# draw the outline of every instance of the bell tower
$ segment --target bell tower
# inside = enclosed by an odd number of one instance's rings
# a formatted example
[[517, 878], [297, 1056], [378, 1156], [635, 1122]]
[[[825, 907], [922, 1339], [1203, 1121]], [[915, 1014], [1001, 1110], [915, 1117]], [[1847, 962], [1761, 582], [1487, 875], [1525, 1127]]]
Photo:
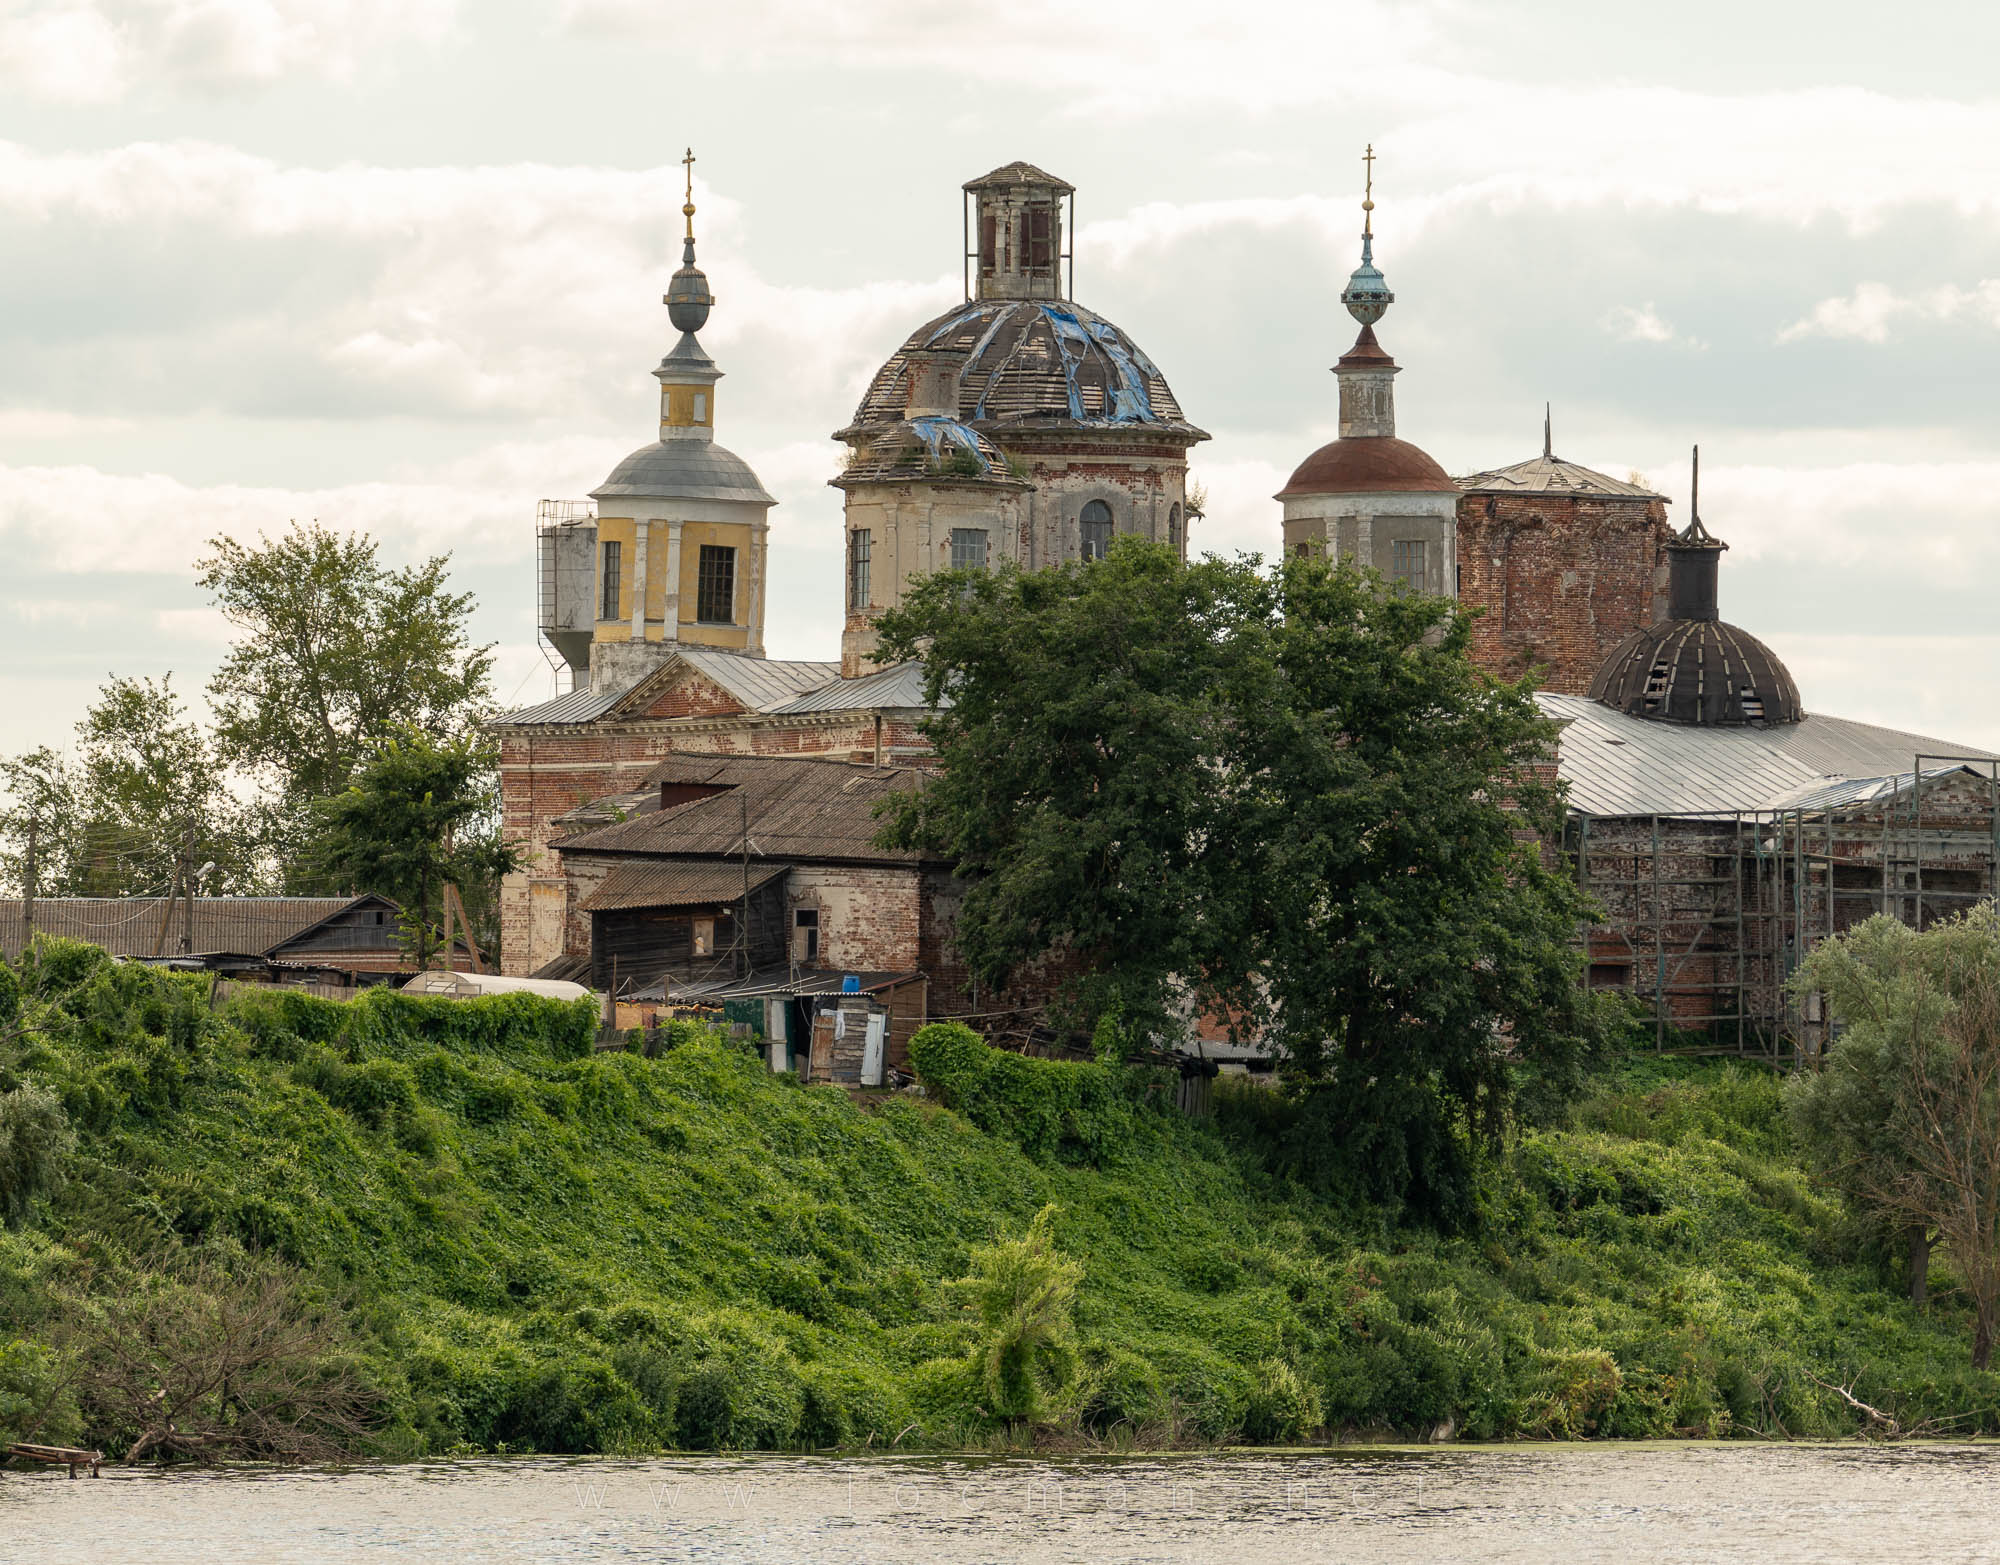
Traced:
[[1068, 201], [1072, 229], [1074, 188], [1028, 163], [1016, 161], [963, 186], [966, 198], [966, 297], [987, 300], [1064, 299], [1070, 296], [1061, 265], [1072, 258], [1065, 248], [1064, 201]]

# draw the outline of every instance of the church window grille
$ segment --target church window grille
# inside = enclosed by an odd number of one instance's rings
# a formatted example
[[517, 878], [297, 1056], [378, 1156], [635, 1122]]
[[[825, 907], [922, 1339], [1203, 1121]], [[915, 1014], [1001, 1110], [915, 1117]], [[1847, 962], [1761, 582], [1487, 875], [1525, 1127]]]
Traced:
[[622, 550], [621, 541], [604, 541], [601, 548], [600, 589], [600, 620], [614, 620], [620, 617]]
[[987, 566], [988, 535], [985, 529], [969, 528], [954, 528], [950, 534], [951, 569], [983, 569]]
[[1101, 500], [1093, 500], [1084, 505], [1079, 518], [1081, 557], [1086, 560], [1104, 559], [1108, 553], [1113, 529], [1112, 514], [1109, 506]]
[[697, 586], [697, 619], [700, 623], [733, 623], [736, 550], [732, 547], [703, 544], [700, 549]]
[[849, 607], [851, 611], [865, 610], [871, 603], [871, 588], [870, 573], [872, 549], [872, 531], [858, 528], [849, 533]]
[[1423, 590], [1426, 579], [1426, 543], [1422, 540], [1395, 540], [1392, 545], [1390, 578], [1396, 583], [1412, 590]]

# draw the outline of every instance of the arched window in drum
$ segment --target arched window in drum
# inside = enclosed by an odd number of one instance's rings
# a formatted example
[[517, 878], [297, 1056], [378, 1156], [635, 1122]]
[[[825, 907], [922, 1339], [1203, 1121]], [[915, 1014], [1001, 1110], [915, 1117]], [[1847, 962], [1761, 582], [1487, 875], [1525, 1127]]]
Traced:
[[1102, 559], [1107, 555], [1113, 531], [1113, 522], [1111, 508], [1103, 500], [1091, 500], [1082, 507], [1079, 517], [1081, 557], [1086, 560]]

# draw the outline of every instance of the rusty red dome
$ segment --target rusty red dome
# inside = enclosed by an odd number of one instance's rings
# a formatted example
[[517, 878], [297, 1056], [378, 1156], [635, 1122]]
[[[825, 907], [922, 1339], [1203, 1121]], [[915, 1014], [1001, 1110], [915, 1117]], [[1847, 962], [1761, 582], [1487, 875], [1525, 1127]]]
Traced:
[[1457, 493], [1459, 486], [1433, 458], [1416, 446], [1393, 436], [1354, 436], [1336, 440], [1318, 449], [1302, 462], [1276, 497], [1389, 492]]

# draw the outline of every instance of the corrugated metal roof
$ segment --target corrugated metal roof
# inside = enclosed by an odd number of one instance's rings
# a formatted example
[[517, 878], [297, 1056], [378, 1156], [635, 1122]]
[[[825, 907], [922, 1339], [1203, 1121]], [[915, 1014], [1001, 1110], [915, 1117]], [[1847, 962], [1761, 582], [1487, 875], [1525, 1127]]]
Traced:
[[581, 833], [556, 844], [565, 853], [612, 853], [732, 858], [741, 854], [746, 807], [752, 859], [792, 862], [805, 860], [904, 863], [919, 859], [914, 851], [878, 847], [874, 840], [882, 825], [872, 813], [879, 800], [922, 785], [924, 774], [909, 768], [872, 768], [811, 757], [686, 756], [667, 757], [647, 777], [649, 787], [672, 782], [720, 784], [728, 791]]
[[1769, 809], [1787, 796], [1855, 777], [1875, 779], [1910, 770], [1919, 751], [1976, 757], [1990, 754], [1950, 742], [1814, 713], [1793, 724], [1726, 728], [1665, 723], [1633, 717], [1585, 698], [1544, 692], [1536, 698], [1547, 715], [1566, 722], [1559, 748], [1559, 776], [1569, 785], [1571, 807], [1586, 814], [1613, 816], [1664, 813], [1711, 813]]
[[[632, 908], [668, 908], [724, 904], [740, 899], [746, 892], [746, 868], [740, 860], [650, 860], [613, 869], [596, 890], [579, 905], [583, 910], [595, 912]], [[752, 891], [789, 872], [788, 865], [752, 862], [747, 869], [747, 890]]]
[[[359, 902], [380, 900], [372, 897], [283, 897], [275, 898], [194, 898], [192, 911], [190, 955], [264, 956]], [[181, 911], [160, 898], [36, 898], [35, 929], [38, 934], [88, 941], [120, 956], [151, 956], [166, 920], [166, 938], [160, 949], [165, 954], [179, 954]], [[0, 899], [0, 950], [10, 960], [19, 959], [24, 943], [21, 899]], [[383, 948], [398, 946], [398, 928], [392, 923], [385, 927]], [[329, 961], [343, 953], [328, 953]]]
[[912, 660], [851, 679], [836, 679], [769, 710], [775, 713], [787, 714], [868, 709], [925, 710], [923, 665]]
[[1545, 455], [1498, 469], [1475, 474], [1456, 480], [1462, 489], [1471, 493], [1530, 493], [1575, 494], [1609, 497], [1653, 499], [1666, 498], [1639, 485], [1622, 481], [1575, 463]]

